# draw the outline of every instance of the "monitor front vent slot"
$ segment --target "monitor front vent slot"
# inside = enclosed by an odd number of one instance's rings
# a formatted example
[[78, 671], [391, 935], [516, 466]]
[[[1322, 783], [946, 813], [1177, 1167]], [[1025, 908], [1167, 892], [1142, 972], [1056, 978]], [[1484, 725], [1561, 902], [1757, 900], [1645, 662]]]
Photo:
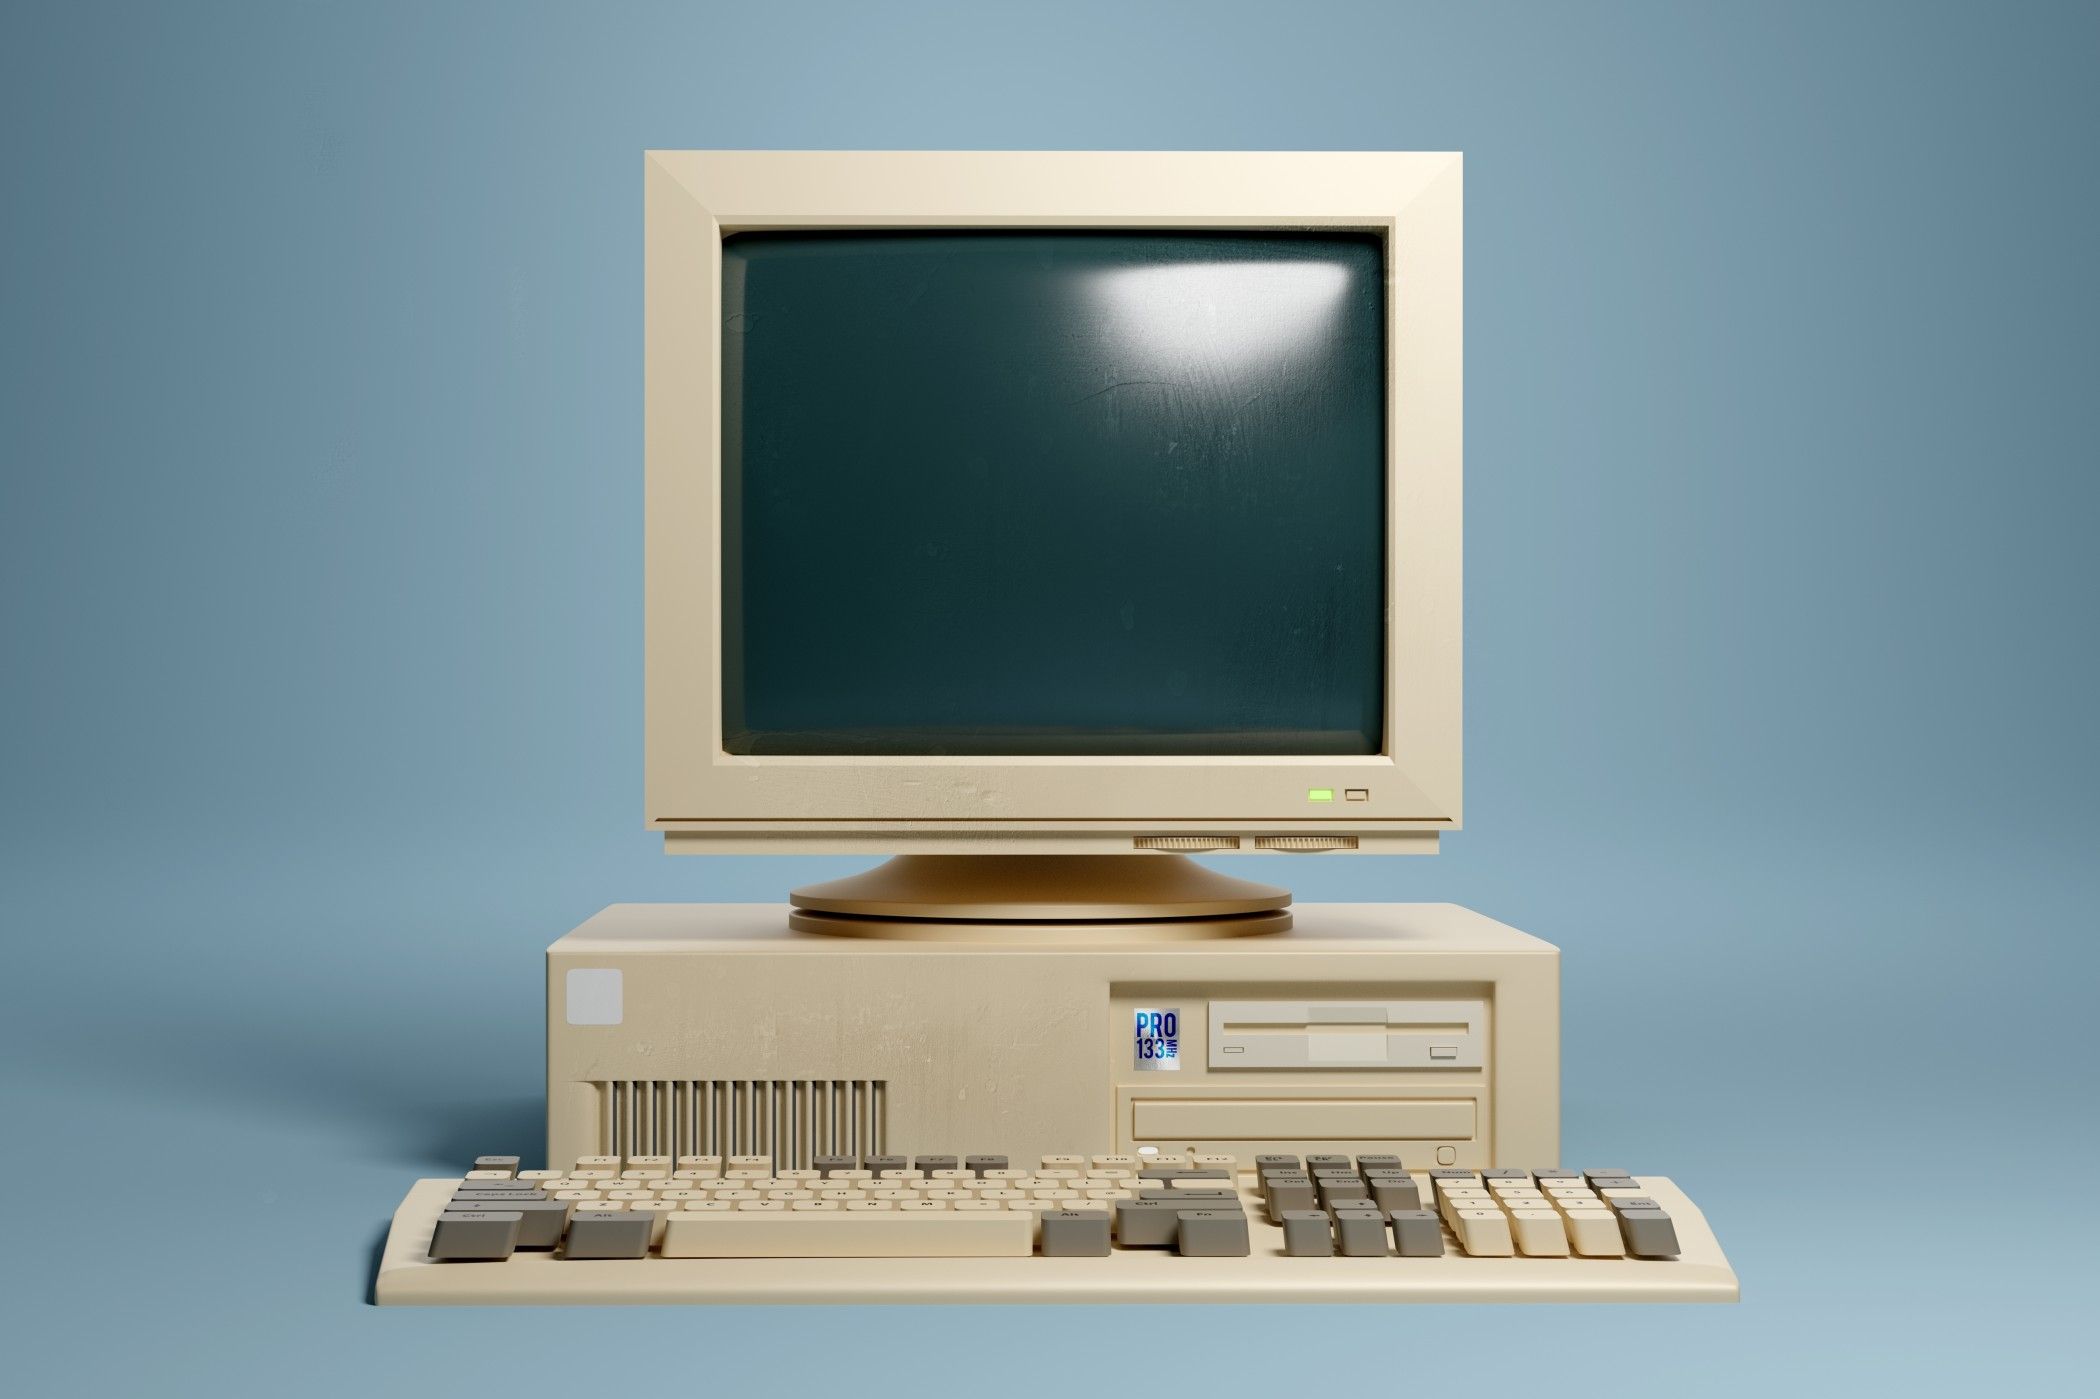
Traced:
[[1359, 846], [1358, 837], [1351, 835], [1284, 835], [1256, 837], [1253, 843], [1256, 850], [1273, 851], [1301, 851], [1310, 852], [1340, 850], [1356, 850]]
[[765, 1155], [790, 1168], [808, 1169], [817, 1155], [875, 1155], [886, 1151], [886, 1080], [613, 1080], [598, 1082], [600, 1155]]

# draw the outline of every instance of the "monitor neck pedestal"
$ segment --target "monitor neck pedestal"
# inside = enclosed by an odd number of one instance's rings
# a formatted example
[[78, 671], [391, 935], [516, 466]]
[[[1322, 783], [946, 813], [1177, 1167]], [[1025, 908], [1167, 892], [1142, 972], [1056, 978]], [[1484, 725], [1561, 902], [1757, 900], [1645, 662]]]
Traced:
[[865, 873], [792, 891], [790, 925], [797, 932], [907, 940], [1143, 942], [1208, 939], [1283, 932], [1291, 926], [1288, 890], [1218, 874], [1177, 853], [1135, 853], [1127, 855], [901, 855]]

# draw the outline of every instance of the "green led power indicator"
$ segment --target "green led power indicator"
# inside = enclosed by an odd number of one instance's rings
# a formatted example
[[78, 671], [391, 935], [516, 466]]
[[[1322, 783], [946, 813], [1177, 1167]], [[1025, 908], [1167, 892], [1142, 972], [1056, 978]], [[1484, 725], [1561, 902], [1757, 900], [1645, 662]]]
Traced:
[[1315, 787], [1308, 790], [1307, 798], [1309, 802], [1322, 803], [1330, 803], [1335, 799], [1334, 789], [1321, 787]]

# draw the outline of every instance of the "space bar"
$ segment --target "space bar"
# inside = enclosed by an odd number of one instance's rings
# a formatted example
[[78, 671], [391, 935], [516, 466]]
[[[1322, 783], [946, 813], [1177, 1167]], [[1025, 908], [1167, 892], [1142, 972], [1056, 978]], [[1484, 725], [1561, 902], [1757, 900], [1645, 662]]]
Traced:
[[668, 1215], [659, 1253], [664, 1257], [710, 1258], [901, 1257], [1024, 1257], [1033, 1254], [1032, 1215], [1026, 1212], [731, 1212], [715, 1213], [675, 1213]]

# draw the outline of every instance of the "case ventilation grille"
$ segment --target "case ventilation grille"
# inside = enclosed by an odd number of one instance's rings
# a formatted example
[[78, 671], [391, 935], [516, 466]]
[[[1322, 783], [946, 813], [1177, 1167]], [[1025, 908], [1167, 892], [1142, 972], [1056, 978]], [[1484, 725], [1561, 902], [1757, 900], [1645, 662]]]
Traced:
[[806, 1170], [817, 1155], [869, 1155], [885, 1153], [887, 1081], [863, 1080], [598, 1080], [601, 1154], [625, 1155], [764, 1155]]

